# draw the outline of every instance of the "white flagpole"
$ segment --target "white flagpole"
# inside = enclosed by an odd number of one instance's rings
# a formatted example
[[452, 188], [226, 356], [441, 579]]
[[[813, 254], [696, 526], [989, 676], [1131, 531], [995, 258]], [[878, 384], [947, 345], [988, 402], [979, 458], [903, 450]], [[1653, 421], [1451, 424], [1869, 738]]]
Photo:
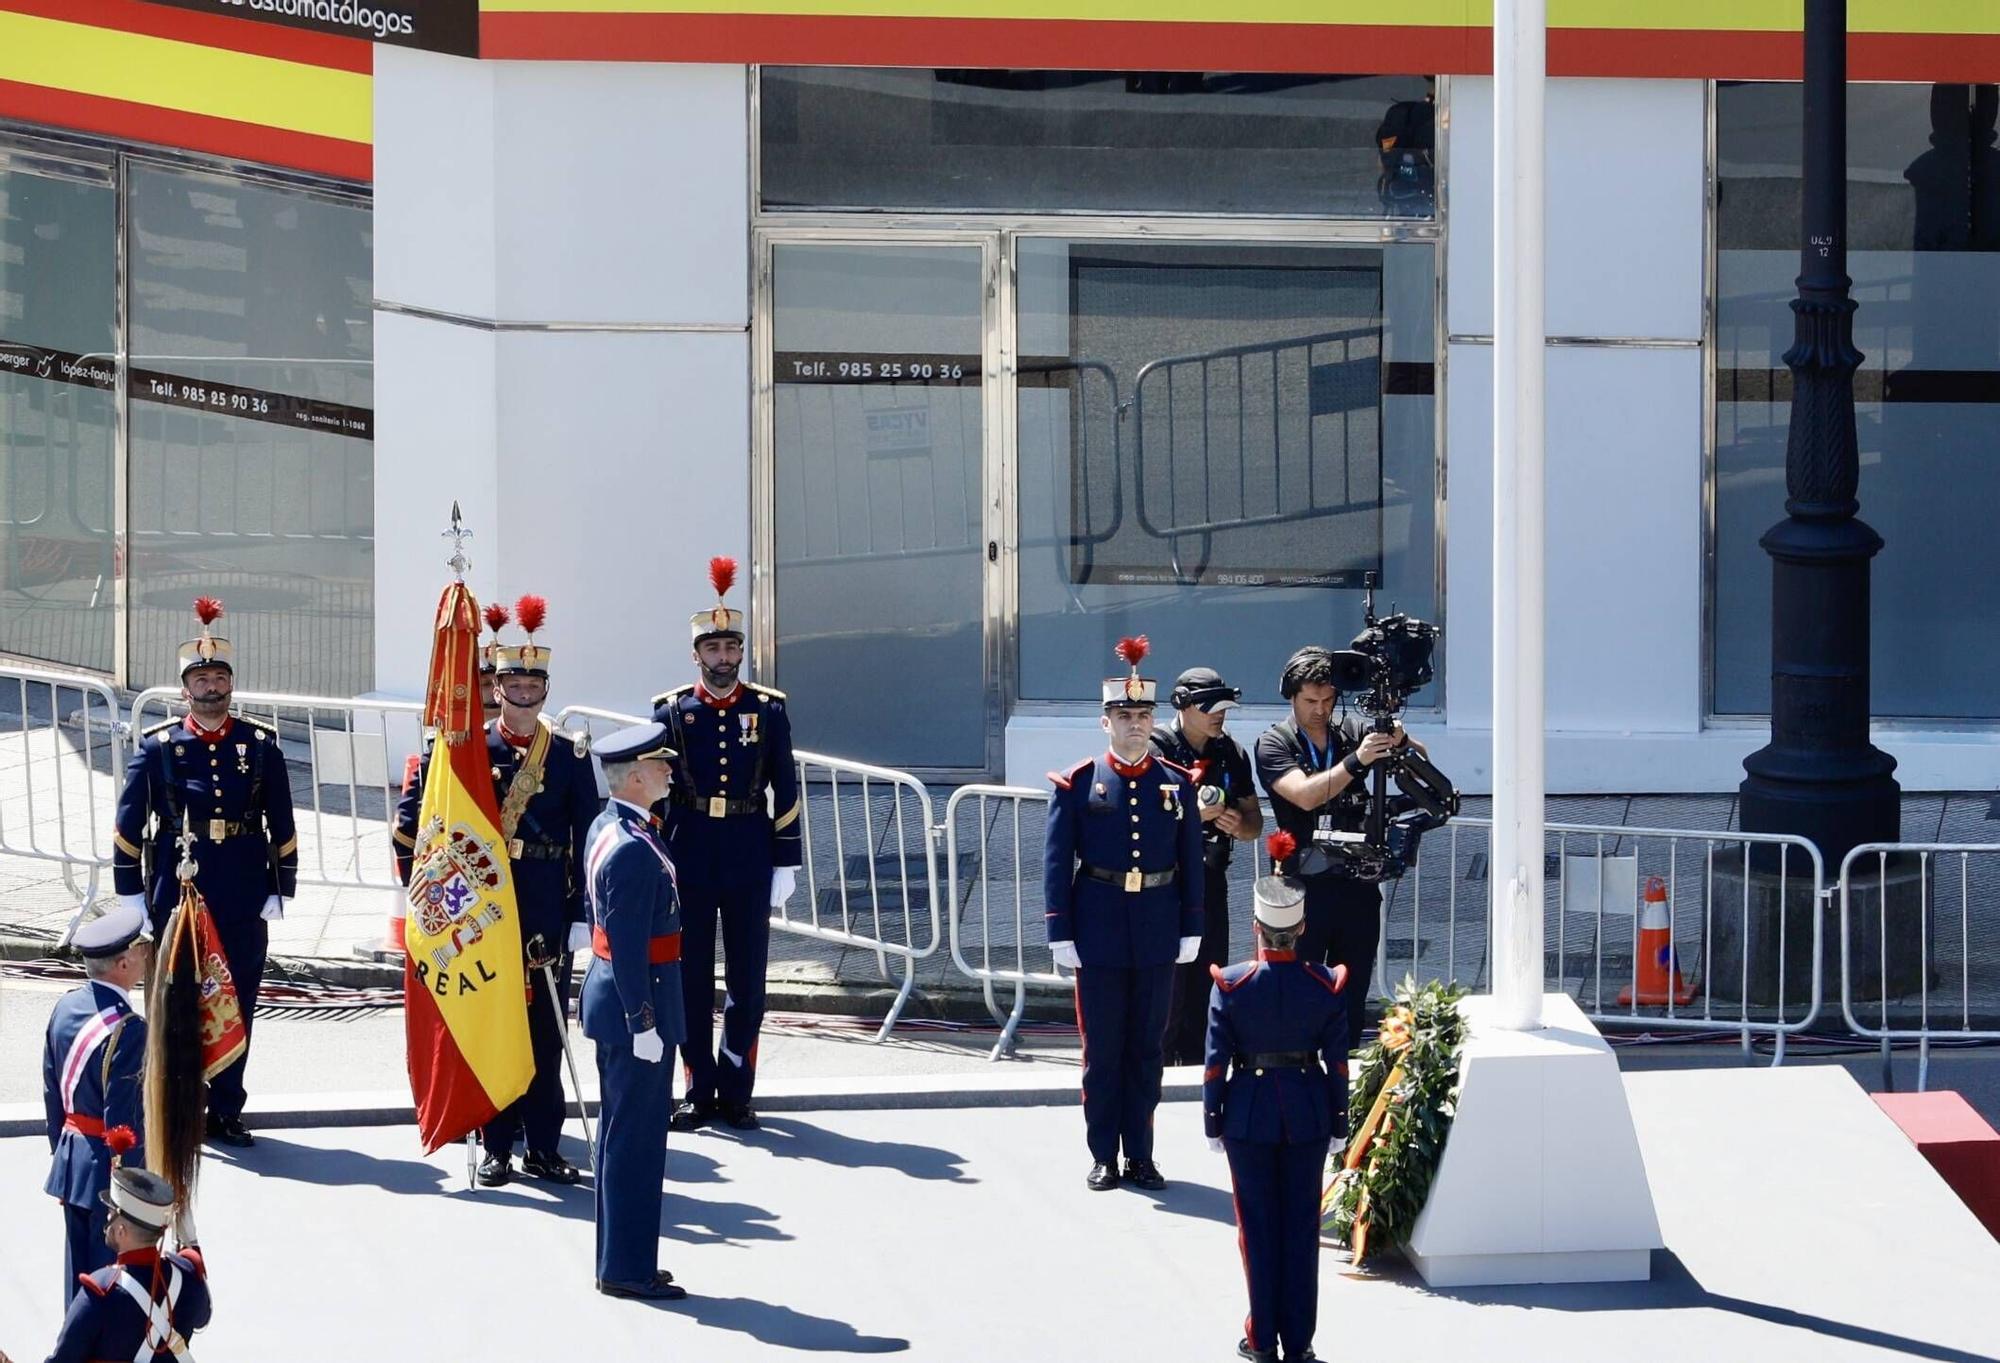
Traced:
[[1540, 1027], [1543, 992], [1544, 718], [1544, 373], [1546, 0], [1496, 0], [1494, 28], [1495, 248], [1493, 806], [1490, 882], [1492, 897], [1496, 1023], [1518, 1031]]

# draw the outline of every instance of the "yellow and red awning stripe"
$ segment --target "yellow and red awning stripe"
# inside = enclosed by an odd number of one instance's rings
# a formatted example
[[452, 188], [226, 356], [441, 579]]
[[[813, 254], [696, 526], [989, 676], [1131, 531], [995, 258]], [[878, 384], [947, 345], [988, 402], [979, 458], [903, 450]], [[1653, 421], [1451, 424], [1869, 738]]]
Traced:
[[267, 24], [122, 0], [0, 0], [0, 117], [361, 180], [372, 176], [372, 47], [367, 43]]
[[[488, 58], [1016, 68], [1252, 70], [1286, 72], [1473, 74], [1490, 69], [1492, 0], [749, 0], [481, 0], [481, 54]], [[1555, 75], [1754, 79], [1797, 78], [1801, 63], [1802, 0], [1550, 0], [1550, 72]], [[2000, 0], [1853, 0], [1850, 11], [1850, 74], [1857, 80], [2000, 81]]]

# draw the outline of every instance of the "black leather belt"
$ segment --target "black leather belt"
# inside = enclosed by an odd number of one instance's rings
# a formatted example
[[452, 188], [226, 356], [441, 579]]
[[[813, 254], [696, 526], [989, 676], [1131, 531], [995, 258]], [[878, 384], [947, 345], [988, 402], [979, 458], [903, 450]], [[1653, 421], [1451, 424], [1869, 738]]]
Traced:
[[676, 789], [671, 793], [670, 803], [677, 807], [693, 809], [709, 817], [722, 817], [734, 815], [761, 814], [766, 812], [766, 803], [760, 798], [729, 799], [722, 797], [698, 798]]
[[[196, 839], [216, 843], [240, 836], [261, 836], [265, 830], [262, 816], [254, 814], [241, 821], [214, 819], [196, 819], [191, 821], [190, 826]], [[162, 822], [162, 836], [170, 843], [178, 839], [178, 830], [169, 822]]]
[[1240, 1053], [1233, 1056], [1233, 1063], [1236, 1068], [1257, 1070], [1318, 1068], [1319, 1058], [1315, 1053], [1307, 1051], [1288, 1052]]
[[509, 846], [509, 857], [515, 860], [560, 860], [569, 855], [571, 849], [567, 844], [552, 842], [528, 842], [516, 838]]
[[1178, 867], [1157, 871], [1147, 872], [1135, 867], [1125, 871], [1117, 871], [1085, 864], [1080, 867], [1083, 875], [1093, 880], [1119, 886], [1128, 892], [1137, 892], [1142, 889], [1153, 888], [1170, 884], [1177, 878]]

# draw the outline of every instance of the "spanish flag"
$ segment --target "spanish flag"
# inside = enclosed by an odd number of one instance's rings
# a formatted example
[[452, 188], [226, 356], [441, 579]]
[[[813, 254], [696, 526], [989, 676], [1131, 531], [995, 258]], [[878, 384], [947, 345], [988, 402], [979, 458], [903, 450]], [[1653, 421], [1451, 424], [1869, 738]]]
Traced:
[[425, 718], [436, 734], [421, 802], [408, 895], [405, 986], [408, 1063], [420, 1134], [427, 1153], [462, 1137], [525, 1093], [534, 1070], [527, 1022], [523, 949], [512, 874], [484, 746], [478, 683], [478, 607], [462, 581], [447, 586], [438, 608]]

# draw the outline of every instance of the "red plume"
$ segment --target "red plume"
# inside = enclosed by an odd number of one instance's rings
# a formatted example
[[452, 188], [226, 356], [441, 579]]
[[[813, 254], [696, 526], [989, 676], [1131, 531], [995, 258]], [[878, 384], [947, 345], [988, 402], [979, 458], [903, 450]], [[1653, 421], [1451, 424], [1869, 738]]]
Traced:
[[530, 635], [539, 630], [545, 622], [547, 609], [546, 599], [540, 595], [524, 594], [518, 600], [515, 607], [515, 616], [522, 629]]
[[194, 612], [202, 625], [207, 626], [211, 624], [224, 613], [223, 604], [219, 598], [208, 596], [199, 596], [194, 603]]
[[129, 1125], [118, 1125], [107, 1130], [104, 1135], [104, 1140], [107, 1147], [114, 1156], [122, 1156], [132, 1150], [137, 1144], [136, 1134]]
[[710, 580], [719, 598], [725, 596], [734, 583], [738, 565], [734, 557], [718, 556], [711, 558], [709, 565], [709, 574]]
[[485, 607], [483, 613], [484, 620], [489, 629], [497, 634], [499, 630], [509, 623], [512, 617], [510, 609], [505, 604], [493, 603]]
[[1297, 850], [1296, 838], [1291, 833], [1281, 830], [1271, 834], [1266, 840], [1266, 851], [1274, 865], [1289, 860]]
[[1146, 635], [1121, 638], [1115, 649], [1116, 654], [1130, 666], [1136, 668], [1149, 651], [1149, 641]]

